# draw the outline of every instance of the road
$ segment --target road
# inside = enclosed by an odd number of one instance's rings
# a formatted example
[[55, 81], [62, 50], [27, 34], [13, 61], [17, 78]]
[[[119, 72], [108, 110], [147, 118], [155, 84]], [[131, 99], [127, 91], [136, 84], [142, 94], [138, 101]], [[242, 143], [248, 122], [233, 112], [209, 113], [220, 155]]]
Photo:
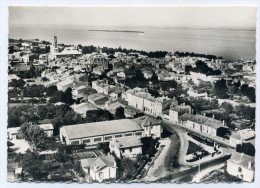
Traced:
[[179, 145], [179, 140], [177, 135], [175, 134], [174, 134], [170, 136], [170, 139], [166, 139], [161, 141], [161, 145], [165, 145], [158, 157], [154, 162], [154, 164], [150, 167], [146, 176], [142, 179], [140, 180], [145, 182], [148, 181], [155, 181], [159, 179], [167, 176], [172, 173], [171, 170], [172, 162], [174, 157], [178, 155]]
[[[173, 125], [173, 124], [166, 121], [163, 121], [162, 125], [164, 129], [165, 129], [175, 134], [172, 135], [178, 135], [179, 142], [179, 146], [178, 157], [179, 163], [182, 167], [183, 168], [176, 169], [172, 168], [173, 152], [171, 152], [172, 148], [172, 146], [166, 147], [162, 158], [160, 158], [160, 161], [155, 161], [155, 163], [159, 163], [161, 164], [156, 164], [156, 166], [150, 169], [147, 175], [150, 175], [146, 178], [146, 177], [142, 180], [147, 180], [157, 182], [167, 181], [168, 182], [191, 182], [193, 178], [197, 173], [198, 175], [198, 166], [192, 166], [188, 163], [185, 161], [185, 157], [187, 150], [188, 145], [188, 141], [185, 136], [185, 135], [187, 131], [186, 129], [177, 125]], [[201, 171], [211, 167], [214, 166], [222, 164], [226, 162], [226, 160], [230, 158], [230, 154], [228, 152], [224, 156], [214, 160], [207, 162], [204, 163], [200, 165], [200, 169]], [[175, 142], [171, 141], [170, 145], [173, 145], [174, 143]], [[178, 153], [174, 152], [176, 156], [176, 154]]]

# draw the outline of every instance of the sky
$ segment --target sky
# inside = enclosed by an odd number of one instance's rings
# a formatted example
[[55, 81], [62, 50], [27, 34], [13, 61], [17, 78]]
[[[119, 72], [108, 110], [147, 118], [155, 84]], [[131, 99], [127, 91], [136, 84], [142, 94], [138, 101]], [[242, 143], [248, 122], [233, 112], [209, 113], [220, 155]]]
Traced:
[[255, 28], [256, 20], [256, 7], [216, 7], [202, 7], [196, 6], [198, 7], [9, 7], [9, 25], [26, 25], [30, 24], [34, 25], [37, 24], [44, 25], [48, 24], [69, 25], [92, 26], [138, 26], [173, 27], [187, 27], [191, 28], [195, 27], [212, 28]]

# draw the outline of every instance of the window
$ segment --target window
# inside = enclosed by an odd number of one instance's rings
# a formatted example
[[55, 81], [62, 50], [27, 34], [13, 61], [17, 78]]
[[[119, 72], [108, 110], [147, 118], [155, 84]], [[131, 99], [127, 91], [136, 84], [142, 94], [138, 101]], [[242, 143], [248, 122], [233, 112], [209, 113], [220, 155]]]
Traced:
[[83, 140], [83, 143], [86, 144], [91, 142], [91, 139], [87, 139]]
[[116, 138], [122, 137], [122, 134], [118, 134], [120, 135], [115, 135], [115, 139]]
[[131, 136], [133, 136], [133, 133], [125, 133], [125, 135], [126, 137]]
[[105, 139], [105, 141], [111, 140], [112, 138], [112, 136], [107, 136], [103, 139]]
[[142, 134], [142, 132], [136, 132], [135, 135], [137, 136], [141, 136]]
[[100, 142], [102, 140], [101, 137], [97, 137], [99, 138], [94, 138], [94, 142]]
[[129, 148], [129, 151], [132, 152], [132, 148]]
[[71, 141], [71, 144], [74, 145], [79, 144], [79, 143], [78, 139], [77, 141]]
[[122, 153], [126, 152], [125, 151], [125, 149], [122, 149]]
[[242, 168], [240, 167], [238, 167], [238, 172], [242, 173], [240, 172], [242, 172]]
[[151, 126], [151, 129], [153, 129], [153, 126]]
[[104, 175], [104, 173], [103, 172], [99, 172], [98, 176], [99, 176], [100, 179], [103, 179]]

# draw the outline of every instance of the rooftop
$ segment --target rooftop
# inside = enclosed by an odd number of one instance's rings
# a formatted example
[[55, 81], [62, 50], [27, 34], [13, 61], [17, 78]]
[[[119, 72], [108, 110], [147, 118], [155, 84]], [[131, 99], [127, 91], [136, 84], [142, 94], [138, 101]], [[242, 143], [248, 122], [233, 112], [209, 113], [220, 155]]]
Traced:
[[111, 141], [116, 147], [120, 149], [122, 148], [126, 148], [138, 146], [142, 146], [143, 144], [141, 142], [140, 137], [136, 136], [131, 136], [133, 137], [129, 137], [113, 138]]
[[[231, 157], [228, 161], [236, 164], [243, 167], [248, 169], [250, 170], [254, 170], [255, 166], [255, 161], [254, 157], [241, 153], [235, 152], [231, 155]], [[251, 169], [250, 167], [251, 165]]]
[[120, 120], [116, 120], [99, 122], [80, 124], [64, 126], [60, 129], [64, 129], [69, 139], [84, 138], [101, 135], [105, 135], [119, 133], [143, 130], [141, 126], [139, 124], [132, 120], [128, 119], [124, 119]]

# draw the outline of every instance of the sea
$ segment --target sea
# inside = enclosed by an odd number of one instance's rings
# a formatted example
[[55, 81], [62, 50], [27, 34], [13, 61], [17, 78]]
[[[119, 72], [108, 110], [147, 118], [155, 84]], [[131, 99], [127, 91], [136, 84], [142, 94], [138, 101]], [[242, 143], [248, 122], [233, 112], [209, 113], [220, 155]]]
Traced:
[[[116, 48], [120, 47], [130, 49], [134, 49], [148, 51], [158, 51], [156, 50], [169, 51], [192, 52], [196, 53], [209, 54], [223, 57], [225, 59], [235, 61], [241, 59], [255, 59], [256, 51], [256, 30], [224, 29], [191, 28], [149, 27], [103, 27], [91, 26], [57, 25], [9, 25], [9, 38], [20, 39], [37, 39], [53, 42], [53, 36], [56, 35], [59, 43], [78, 45], [91, 45], [103, 47], [112, 47]], [[103, 30], [130, 31], [139, 31], [137, 32], [109, 32]]]

